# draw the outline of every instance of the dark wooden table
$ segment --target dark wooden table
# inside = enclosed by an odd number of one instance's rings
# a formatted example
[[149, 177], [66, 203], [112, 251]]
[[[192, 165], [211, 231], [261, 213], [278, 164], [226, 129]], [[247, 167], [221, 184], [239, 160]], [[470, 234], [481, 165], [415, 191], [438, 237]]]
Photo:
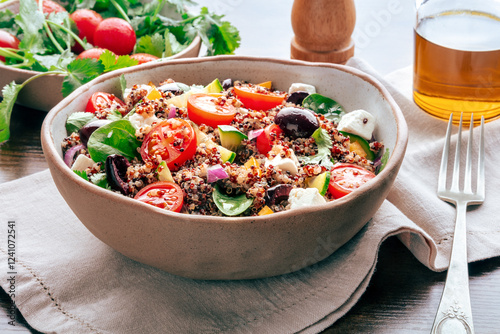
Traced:
[[[429, 333], [445, 281], [445, 273], [435, 273], [420, 264], [406, 248], [396, 238], [390, 238], [382, 244], [376, 271], [367, 290], [355, 306], [324, 333]], [[365, 59], [383, 75], [411, 63], [412, 33], [413, 12], [411, 3], [398, 0], [356, 0], [358, 22], [354, 35], [357, 44], [356, 55]], [[255, 1], [231, 0], [207, 1], [197, 1], [205, 5], [211, 5], [240, 29], [243, 42], [237, 54], [288, 58], [290, 38], [293, 34], [289, 22], [292, 0]], [[40, 144], [40, 127], [46, 113], [16, 106], [12, 118], [12, 139], [0, 148], [0, 184], [47, 169]], [[470, 285], [474, 322], [476, 333], [500, 333], [500, 257], [470, 264]], [[18, 313], [15, 327], [8, 325], [8, 311], [12, 303], [6, 293], [0, 288], [0, 333], [35, 333]]]

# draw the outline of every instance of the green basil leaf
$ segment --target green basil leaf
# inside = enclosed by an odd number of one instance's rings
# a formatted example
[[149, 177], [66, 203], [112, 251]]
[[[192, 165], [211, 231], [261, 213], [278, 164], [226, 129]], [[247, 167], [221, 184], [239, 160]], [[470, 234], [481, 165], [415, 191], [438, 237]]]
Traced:
[[119, 154], [131, 160], [135, 157], [140, 157], [138, 150], [142, 143], [135, 138], [135, 129], [129, 120], [117, 120], [101, 127], [92, 133], [88, 141], [87, 145], [90, 156], [96, 162], [102, 162], [104, 163], [107, 157], [112, 154]]
[[94, 118], [94, 114], [93, 113], [85, 112], [77, 112], [70, 114], [66, 122], [66, 129], [69, 134], [73, 133], [74, 132], [78, 132], [83, 126], [89, 122]]
[[310, 94], [303, 100], [302, 105], [303, 107], [314, 111], [317, 113], [326, 115], [331, 114], [338, 114], [344, 111], [343, 107], [338, 103], [332, 99], [319, 94]]
[[253, 198], [247, 198], [245, 193], [234, 197], [225, 194], [219, 190], [218, 186], [215, 186], [212, 194], [214, 202], [220, 211], [224, 214], [228, 216], [237, 216], [245, 211], [251, 206], [253, 202]]

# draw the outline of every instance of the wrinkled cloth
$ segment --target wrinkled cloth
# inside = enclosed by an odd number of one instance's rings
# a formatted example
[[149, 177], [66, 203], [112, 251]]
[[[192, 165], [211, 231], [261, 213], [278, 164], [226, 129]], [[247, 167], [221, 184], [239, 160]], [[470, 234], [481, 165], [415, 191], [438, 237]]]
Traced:
[[[332, 255], [319, 263], [294, 273], [270, 278], [240, 281], [207, 281], [182, 278], [136, 262], [121, 255], [94, 237], [77, 219], [58, 192], [47, 170], [0, 186], [1, 220], [0, 236], [0, 284], [5, 291], [9, 290], [8, 273], [14, 271], [8, 267], [7, 222], [14, 221], [16, 230], [15, 302], [28, 323], [38, 331], [50, 333], [230, 333], [316, 333], [328, 327], [346, 313], [359, 300], [374, 273], [380, 244], [389, 236], [398, 236], [420, 262], [432, 270], [441, 271], [447, 268], [454, 226], [455, 208], [436, 197], [438, 171], [447, 123], [433, 118], [417, 107], [411, 99], [411, 68], [400, 70], [382, 79], [363, 61], [353, 58], [347, 64], [374, 75], [388, 88], [404, 113], [409, 129], [409, 140], [406, 157], [390, 194], [376, 214], [356, 236]], [[500, 160], [495, 147], [500, 140], [500, 120], [486, 124], [486, 200], [483, 205], [471, 209], [467, 212], [469, 261], [475, 261], [500, 255], [500, 190], [500, 180], [495, 173]], [[477, 144], [478, 130], [474, 134]]]

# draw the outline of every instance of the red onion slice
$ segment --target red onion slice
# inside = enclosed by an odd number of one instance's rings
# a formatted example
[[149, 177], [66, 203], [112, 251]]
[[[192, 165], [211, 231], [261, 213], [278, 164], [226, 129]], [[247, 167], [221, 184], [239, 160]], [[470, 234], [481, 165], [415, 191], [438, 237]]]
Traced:
[[72, 164], [75, 154], [80, 150], [85, 148], [86, 147], [82, 144], [78, 144], [80, 145], [76, 145], [67, 150], [64, 156], [64, 161], [70, 168]]
[[212, 166], [207, 169], [207, 179], [208, 183], [212, 183], [218, 180], [228, 178], [229, 176], [223, 167], [219, 164]]
[[265, 129], [256, 129], [258, 130], [253, 130], [249, 131], [248, 136], [248, 140], [251, 140], [259, 136], [264, 130]]
[[176, 114], [176, 107], [172, 106], [172, 108], [171, 106], [168, 114], [168, 118], [167, 116], [168, 119], [175, 118]]

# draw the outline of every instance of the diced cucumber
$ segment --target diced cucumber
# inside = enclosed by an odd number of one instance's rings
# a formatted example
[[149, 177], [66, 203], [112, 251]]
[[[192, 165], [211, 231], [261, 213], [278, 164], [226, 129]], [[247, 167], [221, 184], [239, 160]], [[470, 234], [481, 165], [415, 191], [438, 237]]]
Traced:
[[161, 161], [156, 170], [156, 171], [159, 181], [165, 181], [174, 182], [172, 175], [165, 161]]
[[218, 128], [219, 129], [221, 145], [226, 148], [232, 151], [236, 151], [240, 144], [243, 139], [248, 139], [248, 136], [241, 132], [233, 126], [225, 125], [219, 125]]
[[318, 189], [319, 193], [323, 196], [325, 195], [328, 189], [329, 184], [331, 176], [330, 172], [328, 171], [325, 172], [314, 177], [311, 177], [307, 182], [308, 188], [314, 188]]
[[350, 145], [349, 150], [371, 161], [375, 160], [375, 155], [373, 151], [371, 151], [369, 143], [363, 138], [357, 135], [342, 131], [338, 131], [341, 133], [345, 136], [349, 138], [350, 142]]
[[191, 122], [191, 124], [196, 133], [197, 139], [197, 145], [199, 145], [204, 142], [208, 149], [215, 147], [219, 150], [220, 155], [223, 162], [228, 162], [232, 163], [234, 160], [236, 156], [235, 152], [229, 150], [222, 146], [217, 144], [211, 140], [210, 140], [206, 134], [199, 130], [198, 126], [193, 122]]
[[204, 88], [204, 92], [208, 94], [209, 93], [219, 93], [223, 91], [223, 87], [219, 80], [217, 78], [214, 80]]
[[219, 148], [219, 151], [221, 155], [221, 158], [223, 162], [228, 162], [232, 163], [234, 160], [236, 156], [236, 153], [225, 148], [216, 144]]

